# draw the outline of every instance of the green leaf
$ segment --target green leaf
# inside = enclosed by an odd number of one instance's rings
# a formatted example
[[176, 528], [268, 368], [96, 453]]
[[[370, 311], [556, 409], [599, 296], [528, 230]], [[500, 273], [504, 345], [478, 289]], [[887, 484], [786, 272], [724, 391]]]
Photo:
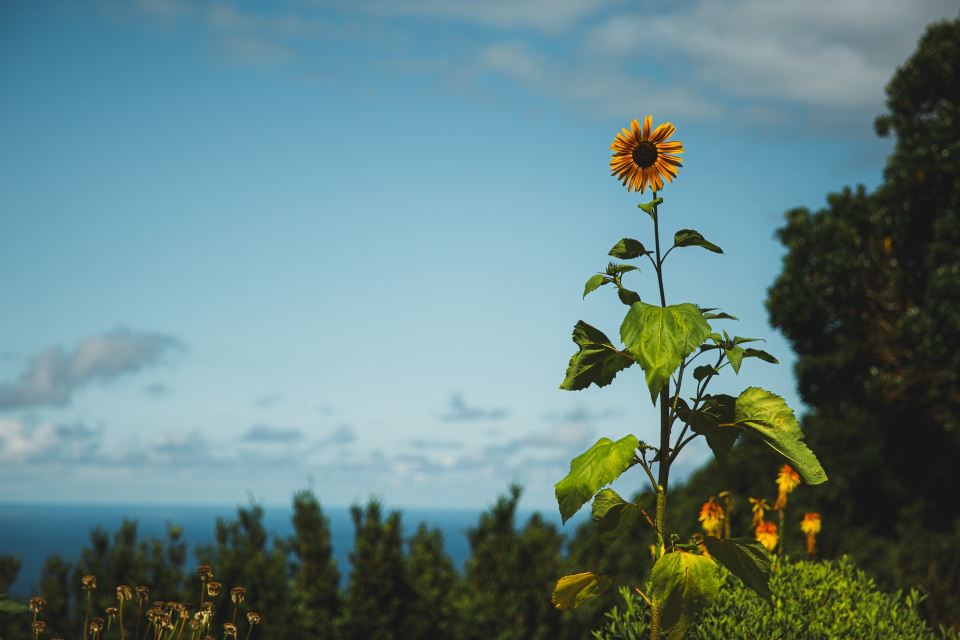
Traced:
[[641, 301], [639, 295], [635, 292], [619, 286], [618, 291], [618, 296], [623, 303], [629, 306], [633, 304]]
[[736, 401], [734, 425], [754, 434], [787, 459], [791, 465], [808, 484], [820, 484], [828, 479], [815, 455], [803, 442], [803, 433], [793, 412], [780, 396], [756, 387], [751, 387], [742, 392]]
[[580, 320], [574, 327], [573, 340], [581, 349], [570, 359], [565, 378], [559, 389], [578, 390], [585, 389], [592, 383], [600, 387], [610, 384], [618, 372], [631, 366], [635, 361], [624, 353], [615, 349], [608, 338], [600, 331]]
[[765, 351], [751, 348], [744, 349], [744, 357], [755, 357], [772, 364], [779, 364], [779, 361], [773, 356]]
[[738, 374], [741, 366], [742, 360], [744, 356], [744, 349], [738, 346], [734, 346], [729, 349], [726, 349], [726, 355], [730, 363], [736, 374]]
[[685, 422], [689, 424], [695, 433], [704, 435], [718, 462], [722, 465], [726, 464], [726, 459], [742, 430], [734, 426], [730, 426], [735, 418], [735, 406], [736, 400], [731, 396], [723, 394], [705, 396], [702, 406], [696, 411], [692, 411], [681, 417]]
[[602, 274], [598, 274], [591, 277], [587, 282], [584, 289], [583, 297], [600, 287], [612, 281]]
[[639, 267], [637, 267], [632, 265], [622, 264], [617, 265], [617, 269], [620, 274], [624, 274], [633, 271], [640, 271]]
[[734, 345], [738, 345], [749, 342], [760, 341], [764, 340], [753, 338], [746, 338], [738, 336], [735, 336], [732, 342]]
[[708, 241], [697, 231], [690, 229], [683, 229], [675, 233], [675, 241], [674, 245], [677, 247], [699, 246], [715, 253], [723, 253], [721, 248]]
[[3, 612], [11, 614], [20, 614], [29, 612], [29, 606], [13, 601], [4, 599], [0, 599], [0, 612]]
[[738, 320], [738, 318], [723, 312], [718, 313], [714, 313], [704, 312], [704, 318], [707, 320], [719, 319], [723, 319]]
[[606, 489], [598, 493], [594, 500], [592, 511], [593, 519], [597, 527], [599, 536], [602, 543], [607, 545], [611, 544], [643, 517], [641, 510], [651, 506], [655, 500], [655, 495], [646, 491], [640, 495], [635, 503], [628, 503], [612, 490]]
[[703, 365], [695, 368], [693, 374], [694, 379], [698, 381], [698, 382], [709, 376], [717, 375], [719, 373], [718, 370], [711, 365]]
[[731, 538], [723, 540], [708, 535], [704, 540], [704, 545], [709, 553], [721, 564], [742, 581], [744, 585], [754, 591], [769, 604], [773, 606], [769, 585], [771, 574], [771, 562], [769, 554], [760, 542], [752, 538]]
[[648, 203], [644, 204], [638, 204], [638, 207], [647, 213], [653, 218], [655, 217], [655, 207], [663, 202], [663, 197], [654, 200]]
[[609, 251], [608, 255], [621, 259], [632, 259], [651, 253], [645, 249], [642, 243], [636, 240], [628, 238], [623, 238]]
[[558, 582], [552, 596], [551, 601], [557, 609], [563, 610], [575, 608], [588, 598], [600, 595], [609, 589], [612, 583], [612, 578], [607, 575], [586, 572], [579, 574], [571, 575], [562, 577]]
[[664, 554], [657, 561], [652, 570], [652, 596], [661, 606], [661, 627], [671, 640], [679, 640], [693, 621], [695, 616], [715, 599], [719, 590], [719, 576], [718, 565], [708, 557], [682, 551]]
[[710, 333], [710, 328], [699, 309], [690, 303], [660, 307], [639, 302], [632, 305], [621, 326], [620, 332], [622, 340], [631, 354], [644, 370], [652, 401], [656, 403], [657, 395], [686, 356], [698, 348]]
[[611, 483], [625, 471], [635, 464], [634, 453], [639, 443], [636, 436], [629, 435], [616, 442], [606, 438], [601, 438], [587, 451], [571, 461], [569, 474], [555, 485], [555, 492], [562, 518], [564, 523], [572, 516], [603, 487]]

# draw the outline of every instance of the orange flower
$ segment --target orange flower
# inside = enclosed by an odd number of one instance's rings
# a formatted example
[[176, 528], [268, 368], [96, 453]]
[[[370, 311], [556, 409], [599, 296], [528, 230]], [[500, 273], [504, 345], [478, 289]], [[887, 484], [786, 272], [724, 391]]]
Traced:
[[777, 500], [773, 509], [781, 509], [787, 504], [787, 495], [791, 493], [795, 488], [801, 484], [801, 480], [799, 474], [788, 465], [783, 465], [775, 480], [779, 490]]
[[763, 521], [757, 526], [756, 533], [756, 539], [761, 542], [768, 551], [772, 553], [778, 542], [778, 537], [777, 533], [778, 527], [771, 522]]
[[717, 502], [715, 497], [711, 497], [702, 507], [699, 519], [706, 534], [712, 536], [720, 538], [724, 519], [724, 510]]
[[806, 550], [809, 558], [812, 558], [816, 550], [816, 535], [821, 531], [821, 522], [820, 515], [816, 513], [805, 513], [804, 517], [800, 525], [801, 531], [806, 535]]
[[630, 130], [624, 129], [618, 134], [611, 145], [611, 149], [614, 153], [610, 161], [611, 175], [616, 176], [631, 191], [639, 191], [643, 193], [648, 183], [655, 192], [664, 188], [663, 177], [670, 183], [677, 175], [677, 168], [682, 167], [679, 156], [673, 155], [685, 152], [682, 143], [678, 141], [666, 142], [676, 129], [669, 123], [661, 124], [651, 134], [652, 116], [646, 116], [642, 130], [636, 118], [632, 121]]
[[765, 511], [770, 509], [769, 505], [762, 499], [749, 498], [749, 502], [754, 506], [752, 508], [753, 516], [751, 528], [757, 528], [763, 521]]

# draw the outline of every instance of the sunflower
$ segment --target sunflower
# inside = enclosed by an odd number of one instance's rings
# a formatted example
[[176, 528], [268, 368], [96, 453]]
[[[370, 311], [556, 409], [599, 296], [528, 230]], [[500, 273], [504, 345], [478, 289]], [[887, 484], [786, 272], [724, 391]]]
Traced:
[[684, 152], [682, 143], [678, 141], [666, 142], [675, 131], [675, 127], [667, 123], [658, 126], [651, 134], [652, 116], [646, 116], [642, 130], [636, 118], [631, 123], [631, 130], [624, 129], [616, 137], [611, 146], [613, 153], [610, 163], [611, 175], [616, 176], [629, 190], [644, 192], [648, 183], [654, 191], [663, 189], [663, 178], [672, 183], [672, 179], [677, 177], [677, 168], [682, 166], [680, 159], [675, 155]]

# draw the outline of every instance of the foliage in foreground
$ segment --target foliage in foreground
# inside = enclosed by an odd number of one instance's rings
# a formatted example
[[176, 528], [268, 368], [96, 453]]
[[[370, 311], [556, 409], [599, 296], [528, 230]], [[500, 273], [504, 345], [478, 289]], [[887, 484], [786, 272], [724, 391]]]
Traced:
[[[692, 640], [715, 640], [719, 638], [776, 638], [780, 640], [932, 640], [957, 636], [930, 630], [916, 609], [921, 595], [914, 591], [905, 596], [878, 591], [873, 581], [844, 557], [838, 561], [818, 563], [804, 562], [781, 564], [770, 582], [774, 605], [772, 610], [756, 595], [747, 589], [727, 571], [721, 570], [721, 588], [717, 597], [690, 627], [684, 637]], [[607, 614], [609, 621], [593, 636], [598, 640], [638, 640], [650, 636], [650, 611], [630, 589], [620, 589], [626, 603], [623, 608], [615, 607]]]

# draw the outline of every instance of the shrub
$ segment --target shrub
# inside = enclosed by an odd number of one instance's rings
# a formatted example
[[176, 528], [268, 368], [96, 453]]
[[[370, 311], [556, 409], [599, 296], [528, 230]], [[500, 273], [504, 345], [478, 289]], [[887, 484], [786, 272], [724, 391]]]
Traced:
[[[956, 635], [932, 631], [921, 618], [916, 608], [920, 595], [913, 591], [904, 598], [900, 592], [892, 594], [877, 590], [873, 580], [844, 557], [840, 561], [784, 563], [773, 574], [770, 584], [774, 606], [773, 610], [756, 595], [721, 567], [721, 589], [714, 603], [703, 611], [685, 634], [689, 640], [714, 640], [722, 638], [775, 638], [779, 640], [932, 640]], [[625, 588], [621, 590], [626, 602], [626, 608], [615, 607], [606, 615], [609, 619], [606, 625], [593, 634], [597, 640], [641, 640], [649, 637], [650, 611], [631, 590]]]

